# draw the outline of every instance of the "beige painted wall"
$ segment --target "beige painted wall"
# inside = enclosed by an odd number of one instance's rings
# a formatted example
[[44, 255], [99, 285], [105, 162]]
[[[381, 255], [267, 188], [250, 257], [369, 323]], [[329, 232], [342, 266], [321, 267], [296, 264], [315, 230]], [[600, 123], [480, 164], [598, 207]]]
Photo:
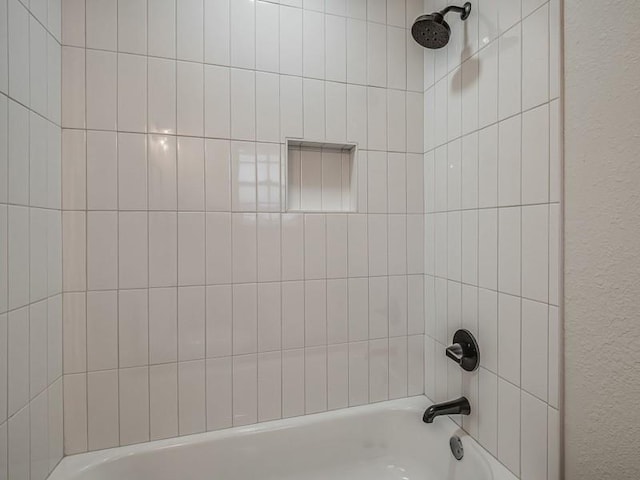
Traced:
[[640, 2], [636, 0], [565, 0], [565, 196], [566, 214], [565, 225], [565, 479], [639, 479], [640, 475]]

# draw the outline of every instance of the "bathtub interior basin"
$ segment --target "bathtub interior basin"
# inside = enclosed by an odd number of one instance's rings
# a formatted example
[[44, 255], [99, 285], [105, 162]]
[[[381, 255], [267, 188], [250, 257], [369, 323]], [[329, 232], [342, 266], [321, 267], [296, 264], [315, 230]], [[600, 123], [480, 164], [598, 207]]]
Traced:
[[[486, 452], [451, 420], [443, 417], [428, 425], [422, 422], [422, 412], [432, 402], [422, 396], [255, 425], [65, 457], [49, 479], [54, 480], [225, 480], [321, 480], [468, 480], [517, 480], [510, 472]], [[453, 434], [461, 437], [465, 453], [461, 461], [454, 459], [448, 441]]]

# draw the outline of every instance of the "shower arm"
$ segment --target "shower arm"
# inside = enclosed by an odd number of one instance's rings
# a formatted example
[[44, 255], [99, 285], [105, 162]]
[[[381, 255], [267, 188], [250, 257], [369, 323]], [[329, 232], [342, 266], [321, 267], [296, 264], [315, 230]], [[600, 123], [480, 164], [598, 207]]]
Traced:
[[439, 12], [443, 17], [450, 12], [460, 13], [461, 19], [465, 20], [469, 17], [471, 10], [471, 2], [466, 2], [463, 7], [455, 6], [448, 6]]

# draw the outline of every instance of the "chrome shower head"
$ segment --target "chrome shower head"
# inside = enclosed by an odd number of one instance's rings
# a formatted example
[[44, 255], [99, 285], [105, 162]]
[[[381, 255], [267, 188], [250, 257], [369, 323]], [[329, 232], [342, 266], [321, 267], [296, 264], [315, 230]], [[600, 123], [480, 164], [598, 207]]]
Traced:
[[462, 20], [466, 20], [469, 16], [471, 11], [471, 2], [466, 2], [463, 7], [449, 6], [441, 11], [423, 15], [417, 18], [412, 27], [412, 35], [416, 42], [425, 48], [436, 49], [443, 48], [450, 41], [451, 30], [448, 24], [444, 19], [444, 16], [451, 11], [460, 13]]

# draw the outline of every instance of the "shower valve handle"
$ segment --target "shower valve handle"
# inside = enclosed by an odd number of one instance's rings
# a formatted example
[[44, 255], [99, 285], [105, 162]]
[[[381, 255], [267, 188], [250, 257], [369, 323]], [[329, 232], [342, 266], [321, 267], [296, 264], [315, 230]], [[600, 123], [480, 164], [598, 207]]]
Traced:
[[461, 364], [464, 357], [464, 353], [463, 349], [461, 345], [456, 343], [446, 348], [446, 356]]
[[453, 344], [446, 348], [445, 352], [446, 356], [455, 361], [466, 371], [475, 371], [479, 366], [479, 361], [480, 357], [479, 352], [479, 347], [473, 335], [467, 330], [463, 329], [459, 329], [454, 335]]

